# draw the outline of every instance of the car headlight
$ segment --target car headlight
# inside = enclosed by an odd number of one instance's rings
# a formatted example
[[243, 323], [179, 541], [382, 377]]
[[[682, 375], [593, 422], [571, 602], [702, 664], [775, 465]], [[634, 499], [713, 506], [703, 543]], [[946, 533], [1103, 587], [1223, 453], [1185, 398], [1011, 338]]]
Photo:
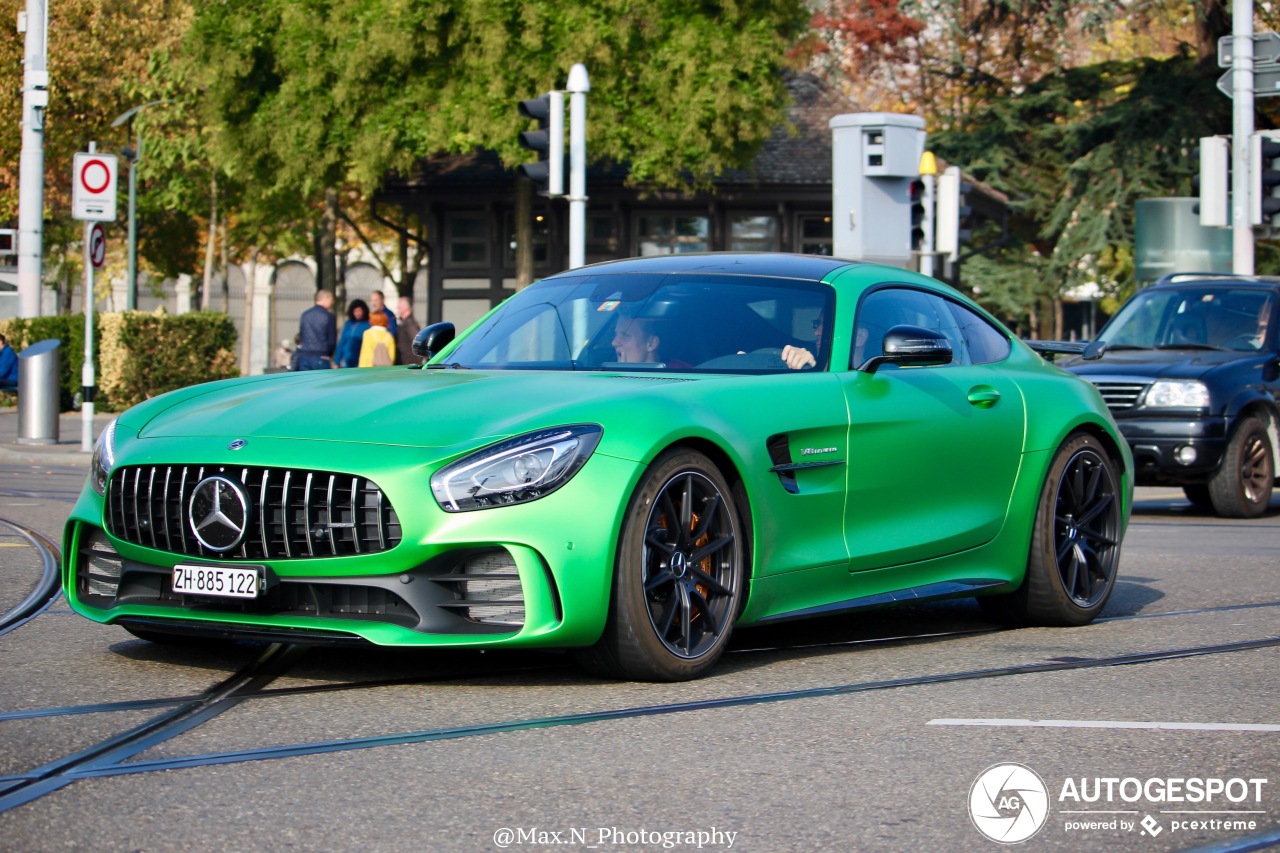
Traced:
[[456, 512], [504, 506], [532, 501], [551, 493], [569, 481], [585, 463], [598, 444], [602, 433], [601, 427], [594, 425], [575, 425], [538, 431], [505, 440], [463, 457], [434, 474], [430, 482], [435, 499], [445, 511]]
[[1182, 381], [1162, 380], [1154, 383], [1148, 392], [1145, 401], [1145, 406], [1175, 408], [1207, 408], [1210, 404], [1208, 388], [1203, 383], [1196, 381]]
[[112, 419], [97, 440], [92, 454], [89, 478], [92, 486], [97, 494], [104, 495], [109, 474], [114, 464], [114, 442], [117, 419]]

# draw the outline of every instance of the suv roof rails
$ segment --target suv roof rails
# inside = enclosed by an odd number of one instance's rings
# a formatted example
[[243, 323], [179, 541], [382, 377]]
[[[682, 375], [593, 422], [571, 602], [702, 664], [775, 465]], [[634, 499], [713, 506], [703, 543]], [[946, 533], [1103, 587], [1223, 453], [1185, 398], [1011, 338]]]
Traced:
[[1194, 281], [1219, 279], [1252, 282], [1279, 282], [1280, 278], [1273, 276], [1245, 275], [1219, 272], [1175, 272], [1163, 275], [1150, 286], [1155, 286], [1174, 283], [1181, 281]]

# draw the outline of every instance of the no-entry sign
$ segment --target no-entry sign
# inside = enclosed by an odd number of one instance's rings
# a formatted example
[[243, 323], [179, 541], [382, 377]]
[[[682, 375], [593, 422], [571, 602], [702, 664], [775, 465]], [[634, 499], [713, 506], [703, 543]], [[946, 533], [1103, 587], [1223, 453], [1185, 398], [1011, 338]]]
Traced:
[[89, 221], [112, 221], [116, 219], [117, 174], [117, 157], [111, 154], [81, 152], [74, 155], [73, 172], [73, 219]]

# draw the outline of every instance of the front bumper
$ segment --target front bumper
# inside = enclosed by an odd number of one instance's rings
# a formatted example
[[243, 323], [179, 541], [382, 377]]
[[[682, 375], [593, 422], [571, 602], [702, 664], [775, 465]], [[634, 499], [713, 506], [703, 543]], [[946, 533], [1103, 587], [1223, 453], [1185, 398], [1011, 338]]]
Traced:
[[1135, 485], [1184, 484], [1203, 483], [1219, 468], [1225, 451], [1228, 425], [1225, 417], [1187, 417], [1161, 418], [1117, 418], [1117, 426], [1131, 448], [1134, 459]]
[[[444, 513], [431, 496], [420, 453], [410, 448], [385, 448], [377, 464], [359, 474], [378, 481], [397, 510], [404, 535], [399, 543], [383, 553], [284, 559], [215, 559], [142, 546], [108, 534], [102, 499], [86, 486], [64, 529], [64, 591], [73, 610], [95, 621], [163, 632], [285, 640], [302, 643], [370, 642], [382, 645], [567, 647], [587, 645], [599, 638], [606, 617], [621, 511], [639, 473], [636, 463], [596, 453], [567, 485], [542, 499], [523, 504], [462, 513]], [[171, 580], [174, 565], [251, 566], [259, 570], [263, 592], [255, 599], [237, 599], [174, 593]], [[149, 463], [175, 461], [154, 453], [146, 455]]]

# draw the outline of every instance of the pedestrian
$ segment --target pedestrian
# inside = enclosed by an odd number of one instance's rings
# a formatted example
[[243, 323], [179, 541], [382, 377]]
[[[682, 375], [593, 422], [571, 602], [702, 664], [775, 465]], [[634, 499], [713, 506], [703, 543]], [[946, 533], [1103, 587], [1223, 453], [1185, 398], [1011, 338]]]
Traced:
[[331, 309], [334, 302], [334, 295], [330, 290], [320, 289], [316, 293], [314, 305], [302, 313], [299, 323], [299, 333], [297, 355], [297, 370], [327, 369], [332, 367], [332, 357], [336, 344], [336, 320]]
[[380, 313], [384, 314], [387, 319], [386, 327], [391, 335], [395, 336], [397, 331], [397, 320], [394, 313], [386, 307], [384, 293], [379, 290], [374, 290], [371, 295], [369, 306], [370, 315]]
[[413, 315], [413, 306], [411, 296], [401, 295], [398, 301], [398, 323], [396, 332], [398, 364], [419, 364], [423, 360], [413, 353], [413, 341], [421, 329], [420, 324]]
[[365, 367], [389, 366], [395, 364], [396, 346], [396, 338], [387, 330], [385, 313], [380, 312], [370, 313], [370, 326], [363, 334], [358, 366]]
[[369, 316], [369, 307], [363, 300], [357, 299], [352, 301], [348, 307], [348, 320], [344, 323], [334, 357], [334, 364], [340, 368], [352, 368], [358, 366], [363, 334], [370, 327]]
[[16, 353], [8, 343], [6, 336], [0, 333], [0, 390], [16, 390], [18, 385], [18, 361]]

